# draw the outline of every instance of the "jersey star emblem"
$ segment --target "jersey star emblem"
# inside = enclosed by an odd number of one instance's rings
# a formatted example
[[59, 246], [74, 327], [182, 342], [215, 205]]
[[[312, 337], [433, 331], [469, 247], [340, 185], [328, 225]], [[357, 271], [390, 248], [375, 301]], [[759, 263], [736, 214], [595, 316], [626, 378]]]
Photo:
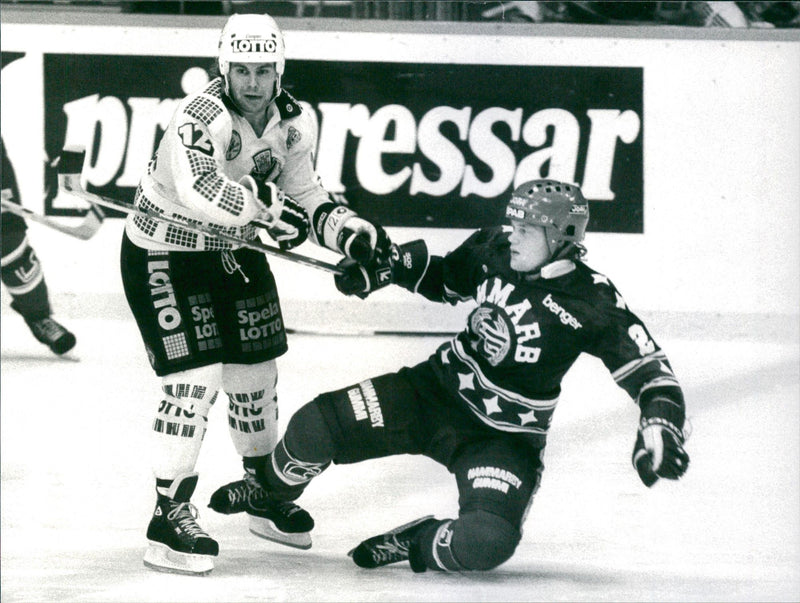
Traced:
[[442, 364], [449, 364], [449, 349], [443, 349], [440, 355], [441, 360]]
[[472, 373], [463, 374], [459, 373], [458, 375], [459, 381], [459, 390], [463, 390], [468, 389], [474, 390], [474, 374]]
[[486, 410], [486, 415], [490, 414], [502, 412], [498, 402], [498, 396], [494, 396], [490, 398], [484, 398], [483, 402]]
[[535, 423], [537, 419], [536, 415], [534, 410], [530, 410], [529, 412], [519, 415], [521, 425], [525, 425], [531, 423]]
[[597, 273], [593, 273], [592, 276], [594, 284], [601, 284], [610, 285], [608, 278], [604, 275]]
[[625, 301], [619, 293], [616, 293], [616, 307], [620, 308], [621, 309], [626, 309], [627, 305]]

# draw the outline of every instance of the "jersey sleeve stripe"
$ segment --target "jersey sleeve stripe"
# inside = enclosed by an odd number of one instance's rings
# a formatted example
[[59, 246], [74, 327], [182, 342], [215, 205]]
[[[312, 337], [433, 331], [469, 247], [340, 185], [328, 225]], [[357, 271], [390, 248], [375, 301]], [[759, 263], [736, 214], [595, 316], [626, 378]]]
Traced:
[[659, 363], [666, 360], [667, 358], [663, 351], [658, 351], [627, 363], [612, 373], [612, 376], [617, 383], [621, 382], [631, 375], [639, 370], [644, 366], [654, 362]]

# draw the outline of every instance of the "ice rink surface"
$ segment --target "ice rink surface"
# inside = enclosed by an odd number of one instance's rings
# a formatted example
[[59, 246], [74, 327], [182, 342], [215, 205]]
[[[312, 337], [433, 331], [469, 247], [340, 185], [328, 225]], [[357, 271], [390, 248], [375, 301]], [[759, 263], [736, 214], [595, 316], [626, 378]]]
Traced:
[[[146, 529], [155, 499], [146, 443], [160, 390], [147, 362], [132, 320], [65, 319], [79, 339], [70, 358], [56, 358], [30, 336], [23, 322], [4, 303], [2, 318], [2, 550], [2, 601], [798, 601], [800, 597], [800, 348], [796, 336], [760, 339], [664, 337], [651, 325], [684, 387], [693, 433], [687, 445], [692, 467], [682, 481], [644, 488], [629, 463], [638, 411], [597, 360], [583, 356], [568, 375], [550, 434], [544, 478], [514, 558], [493, 572], [469, 574], [412, 573], [406, 563], [370, 571], [357, 568], [345, 553], [361, 540], [425, 514], [447, 517], [456, 514], [456, 487], [448, 472], [428, 459], [406, 456], [349, 466], [334, 466], [313, 482], [299, 502], [315, 516], [314, 546], [308, 551], [293, 550], [251, 536], [244, 516], [221, 516], [206, 507], [209, 496], [220, 485], [241, 477], [240, 462], [228, 437], [223, 397], [217, 402], [197, 468], [201, 477], [194, 497], [203, 527], [219, 540], [221, 551], [214, 571], [204, 578], [155, 573], [142, 565]], [[293, 334], [288, 354], [280, 359], [279, 396], [281, 431], [292, 412], [317, 394], [425, 359], [443, 338], [395, 336], [330, 336]]]

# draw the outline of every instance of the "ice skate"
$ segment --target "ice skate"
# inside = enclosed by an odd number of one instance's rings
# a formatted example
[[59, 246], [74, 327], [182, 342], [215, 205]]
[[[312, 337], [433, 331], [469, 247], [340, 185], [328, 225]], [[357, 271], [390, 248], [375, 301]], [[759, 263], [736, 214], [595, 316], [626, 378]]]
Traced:
[[144, 565], [152, 569], [159, 571], [192, 575], [206, 575], [211, 572], [214, 566], [213, 559], [218, 553], [218, 543], [209, 536], [196, 522], [198, 515], [196, 508], [189, 501], [197, 483], [198, 478], [197, 474], [186, 474], [176, 478], [169, 490], [168, 495], [159, 494], [155, 510], [147, 531], [149, 546], [144, 556]]
[[58, 355], [62, 355], [72, 349], [76, 343], [76, 339], [73, 333], [68, 330], [50, 317], [46, 317], [35, 320], [30, 320], [26, 319], [26, 323], [37, 340], [50, 348], [52, 352]]
[[267, 492], [252, 475], [246, 472], [244, 478], [221, 487], [212, 496], [208, 506], [216, 511], [225, 514], [247, 513], [249, 520], [249, 529], [256, 536], [295, 548], [308, 549], [312, 546], [310, 533], [314, 526], [314, 521], [308, 512], [292, 502], [281, 502], [272, 499]]
[[409, 559], [409, 552], [415, 538], [423, 529], [438, 522], [433, 516], [429, 515], [400, 526], [386, 533], [375, 536], [363, 541], [347, 553], [359, 567], [371, 569], [402, 561]]

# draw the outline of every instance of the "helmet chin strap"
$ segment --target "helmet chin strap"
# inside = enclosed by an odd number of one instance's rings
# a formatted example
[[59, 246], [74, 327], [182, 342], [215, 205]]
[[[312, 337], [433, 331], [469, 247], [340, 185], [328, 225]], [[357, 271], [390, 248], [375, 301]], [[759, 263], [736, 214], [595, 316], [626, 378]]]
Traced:
[[551, 236], [552, 231], [553, 232], [558, 230], [551, 226], [545, 226], [545, 238], [549, 253], [549, 258], [545, 261], [543, 265], [555, 260], [558, 254], [570, 244], [562, 241], [559, 241], [557, 237]]
[[574, 248], [574, 244], [568, 241], [562, 243], [555, 251], [551, 256], [551, 258], [547, 261], [550, 263], [563, 259], [570, 257]]

